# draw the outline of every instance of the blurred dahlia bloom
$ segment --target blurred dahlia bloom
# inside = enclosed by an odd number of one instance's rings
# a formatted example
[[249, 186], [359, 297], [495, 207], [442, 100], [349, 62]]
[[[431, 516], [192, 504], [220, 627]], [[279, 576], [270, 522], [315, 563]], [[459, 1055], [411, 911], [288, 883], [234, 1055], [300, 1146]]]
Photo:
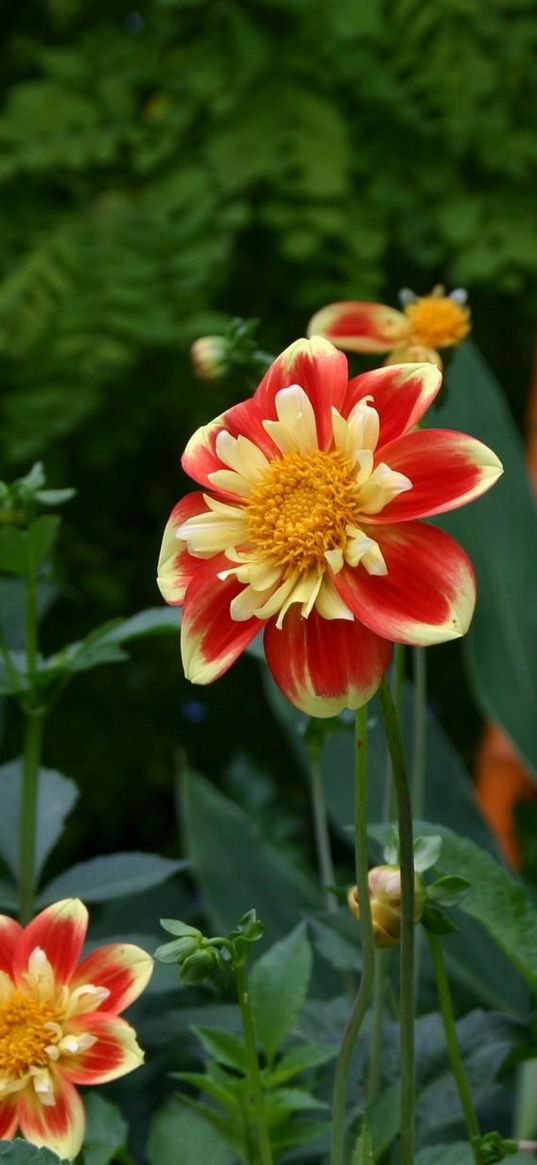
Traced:
[[329, 305], [322, 309], [312, 318], [308, 327], [308, 335], [318, 334], [327, 337], [339, 348], [362, 353], [388, 353], [385, 364], [428, 361], [442, 368], [442, 360], [437, 350], [458, 345], [470, 332], [470, 312], [466, 304], [466, 292], [460, 288], [446, 296], [443, 285], [437, 285], [429, 296], [417, 297], [412, 291], [405, 289], [400, 294], [404, 311], [398, 311], [382, 304], [352, 301], [345, 301]]
[[165, 530], [158, 567], [158, 584], [168, 604], [184, 605], [180, 640], [186, 677], [205, 685], [223, 674], [262, 628], [268, 666], [285, 696], [309, 715], [326, 717], [363, 704], [376, 692], [389, 661], [392, 643], [433, 644], [462, 635], [468, 628], [475, 602], [474, 572], [464, 550], [448, 534], [416, 520], [460, 506], [486, 491], [502, 471], [496, 454], [472, 437], [445, 430], [416, 430], [417, 424], [439, 391], [442, 375], [430, 364], [383, 367], [348, 380], [346, 357], [323, 337], [297, 340], [272, 363], [252, 398], [236, 405], [194, 434], [183, 455], [182, 466], [204, 491], [190, 493], [175, 505]]
[[46, 1146], [62, 1158], [75, 1159], [82, 1145], [85, 1131], [84, 1108], [75, 1084], [99, 1085], [128, 1073], [144, 1061], [133, 1030], [118, 1014], [139, 996], [150, 978], [154, 960], [140, 948], [127, 944], [112, 944], [97, 948], [79, 962], [87, 928], [87, 909], [79, 899], [62, 900], [42, 911], [24, 928], [8, 916], [0, 916], [0, 1139], [12, 1139], [18, 1129], [35, 1146]]

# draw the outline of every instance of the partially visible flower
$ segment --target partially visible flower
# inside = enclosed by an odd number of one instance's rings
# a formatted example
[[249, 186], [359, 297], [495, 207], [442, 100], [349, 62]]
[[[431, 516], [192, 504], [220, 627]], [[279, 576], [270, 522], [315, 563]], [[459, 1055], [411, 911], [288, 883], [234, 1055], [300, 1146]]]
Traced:
[[268, 665], [285, 696], [309, 715], [327, 717], [364, 704], [377, 690], [390, 658], [392, 642], [429, 645], [465, 634], [475, 605], [474, 574], [467, 555], [448, 534], [415, 520], [463, 505], [489, 488], [503, 470], [497, 456], [473, 437], [445, 430], [415, 429], [439, 390], [442, 376], [430, 363], [377, 369], [348, 381], [346, 357], [322, 337], [296, 341], [273, 362], [252, 398], [235, 406], [193, 434], [181, 464], [206, 492], [191, 492], [174, 507], [163, 536], [157, 582], [167, 603], [184, 606], [181, 630], [182, 655], [186, 678], [205, 685], [223, 674], [262, 628]]
[[[401, 929], [401, 880], [399, 866], [383, 865], [369, 870], [368, 879], [371, 911], [375, 944], [380, 947], [388, 947], [396, 944], [400, 941]], [[420, 876], [416, 873], [414, 883], [414, 922], [419, 922], [422, 916], [426, 896], [424, 884]], [[356, 918], [361, 918], [357, 886], [349, 888], [347, 897], [349, 908]]]
[[191, 345], [191, 358], [193, 367], [197, 377], [202, 380], [217, 380], [226, 375], [229, 367], [229, 341], [224, 335], [202, 336]]
[[97, 948], [79, 962], [89, 917], [85, 906], [79, 899], [66, 899], [46, 908], [25, 928], [7, 916], [0, 916], [0, 1139], [12, 1139], [17, 1129], [35, 1146], [46, 1146], [62, 1158], [75, 1159], [82, 1145], [85, 1131], [84, 1108], [75, 1084], [94, 1085], [113, 1080], [140, 1066], [144, 1059], [133, 1029], [119, 1015], [145, 988], [152, 971], [153, 959], [140, 948], [129, 944], [111, 944]]
[[390, 352], [385, 364], [428, 361], [442, 368], [442, 360], [437, 350], [457, 345], [466, 337], [470, 330], [470, 312], [466, 304], [466, 292], [459, 288], [446, 296], [443, 285], [437, 285], [428, 296], [419, 297], [406, 289], [401, 292], [402, 312], [381, 304], [365, 302], [347, 301], [332, 304], [320, 310], [311, 320], [308, 327], [308, 334], [322, 334], [342, 349], [365, 353]]

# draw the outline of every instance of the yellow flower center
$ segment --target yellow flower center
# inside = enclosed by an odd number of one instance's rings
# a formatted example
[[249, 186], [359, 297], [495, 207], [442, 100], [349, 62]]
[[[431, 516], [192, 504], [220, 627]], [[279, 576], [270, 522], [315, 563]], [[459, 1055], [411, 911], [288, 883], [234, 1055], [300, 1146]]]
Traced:
[[53, 1040], [53, 1033], [60, 1019], [60, 1012], [48, 1002], [33, 998], [15, 990], [8, 1000], [0, 1003], [0, 1074], [19, 1077], [28, 1072], [31, 1066], [44, 1067], [50, 1062], [46, 1050]]
[[430, 348], [438, 348], [455, 345], [461, 342], [470, 331], [470, 314], [468, 308], [457, 303], [454, 299], [444, 296], [433, 295], [420, 298], [406, 306], [404, 310], [410, 325], [410, 342]]
[[338, 548], [344, 549], [347, 542], [346, 526], [356, 520], [358, 512], [358, 492], [356, 484], [356, 468], [348, 457], [338, 451], [327, 452], [316, 450], [308, 453], [293, 452], [273, 461], [261, 479], [253, 488], [248, 501], [246, 520], [249, 539], [264, 558], [274, 565], [291, 570], [305, 570], [322, 563], [326, 552]]

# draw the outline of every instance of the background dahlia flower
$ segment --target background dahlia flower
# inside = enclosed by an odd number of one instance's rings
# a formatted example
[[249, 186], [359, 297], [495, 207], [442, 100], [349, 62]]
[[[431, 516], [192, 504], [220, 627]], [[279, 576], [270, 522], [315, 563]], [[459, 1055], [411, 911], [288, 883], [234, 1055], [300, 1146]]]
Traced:
[[151, 975], [154, 960], [140, 948], [127, 944], [112, 944], [97, 948], [79, 962], [89, 920], [85, 905], [77, 898], [59, 901], [41, 912], [24, 928], [8, 916], [0, 916], [0, 1139], [12, 1139], [18, 1127], [29, 1141], [55, 1151], [61, 1158], [74, 1159], [82, 1146], [85, 1129], [84, 1108], [75, 1084], [98, 1085], [126, 1074], [144, 1062], [133, 1028], [117, 1015], [141, 994]]
[[466, 304], [466, 292], [460, 288], [446, 296], [443, 285], [437, 285], [428, 296], [419, 297], [406, 288], [399, 294], [404, 308], [401, 312], [383, 304], [357, 301], [343, 301], [328, 305], [313, 316], [308, 327], [308, 335], [323, 335], [344, 350], [366, 353], [389, 353], [384, 363], [415, 362], [429, 361], [442, 368], [442, 362], [438, 349], [457, 346], [470, 332], [470, 312]]
[[263, 627], [267, 663], [285, 696], [309, 715], [325, 717], [364, 704], [378, 687], [390, 659], [391, 641], [427, 645], [460, 636], [467, 630], [475, 602], [474, 574], [467, 555], [448, 534], [415, 520], [457, 507], [485, 492], [502, 471], [496, 454], [469, 436], [445, 430], [416, 430], [417, 424], [441, 387], [441, 374], [432, 364], [390, 366], [348, 379], [346, 357], [324, 338], [296, 341], [274, 361], [251, 399], [236, 405], [192, 436], [181, 465], [205, 490], [188, 494], [174, 507], [165, 530], [158, 568], [158, 583], [166, 602], [184, 606], [180, 640], [186, 677], [203, 685], [222, 675]]

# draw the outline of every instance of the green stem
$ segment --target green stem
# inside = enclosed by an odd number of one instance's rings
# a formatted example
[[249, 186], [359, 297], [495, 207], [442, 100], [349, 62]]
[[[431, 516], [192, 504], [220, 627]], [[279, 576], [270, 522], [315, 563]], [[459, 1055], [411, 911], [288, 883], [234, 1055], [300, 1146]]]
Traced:
[[6, 672], [11, 682], [13, 693], [16, 694], [20, 692], [22, 688], [22, 679], [14, 663], [3, 632], [0, 627], [0, 654], [4, 662]]
[[331, 849], [321, 763], [321, 750], [317, 742], [310, 741], [308, 745], [309, 761], [310, 791], [317, 857], [326, 910], [333, 913], [337, 911], [337, 904], [330, 889], [335, 883], [335, 877]]
[[414, 869], [412, 810], [402, 740], [394, 702], [388, 682], [384, 679], [379, 690], [379, 696], [384, 722], [387, 742], [391, 758], [394, 784], [396, 792], [399, 833], [401, 879], [401, 968], [400, 991], [401, 1074], [401, 1165], [414, 1165], [414, 1115], [415, 1093], [414, 1042]]
[[[398, 718], [402, 723], [403, 709], [406, 649], [404, 644], [394, 644], [393, 659], [391, 671], [391, 682], [394, 701]], [[392, 764], [389, 750], [386, 763], [385, 788], [383, 802], [383, 819], [390, 822], [394, 819], [396, 812], [396, 800], [392, 777]]]
[[416, 647], [413, 652], [414, 704], [413, 729], [413, 747], [412, 770], [413, 776], [412, 795], [414, 815], [417, 820], [421, 820], [423, 816], [426, 760], [426, 698], [427, 686], [426, 653], [425, 648]]
[[261, 1165], [273, 1165], [273, 1160], [269, 1134], [266, 1121], [262, 1087], [253, 1022], [249, 1002], [244, 962], [235, 965], [234, 970], [245, 1041], [248, 1080], [255, 1116], [255, 1128]]
[[37, 666], [38, 649], [37, 636], [37, 573], [31, 569], [26, 577], [26, 599], [25, 622], [27, 668], [30, 687], [32, 687]]
[[22, 787], [19, 838], [19, 911], [21, 923], [25, 924], [32, 918], [34, 906], [35, 886], [35, 846], [37, 815], [38, 777], [41, 757], [44, 722], [44, 712], [27, 711], [22, 774]]
[[349, 1065], [359, 1031], [371, 999], [373, 987], [375, 949], [369, 895], [367, 829], [367, 705], [356, 712], [355, 745], [355, 839], [356, 873], [360, 911], [362, 946], [362, 972], [359, 990], [345, 1029], [336, 1066], [332, 1114], [332, 1143], [330, 1165], [344, 1165], [345, 1137], [345, 1111]]
[[388, 951], [377, 949], [375, 953], [373, 1000], [367, 1094], [368, 1103], [372, 1102], [378, 1094], [381, 1080], [381, 1068], [383, 1043], [384, 1010]]
[[[480, 1128], [474, 1108], [463, 1061], [458, 1044], [454, 1014], [449, 983], [444, 960], [441, 940], [439, 936], [429, 931], [427, 933], [434, 970], [440, 1007], [451, 1067], [456, 1084], [470, 1139], [480, 1137]], [[479, 1153], [474, 1148], [474, 1158], [479, 1165]]]

